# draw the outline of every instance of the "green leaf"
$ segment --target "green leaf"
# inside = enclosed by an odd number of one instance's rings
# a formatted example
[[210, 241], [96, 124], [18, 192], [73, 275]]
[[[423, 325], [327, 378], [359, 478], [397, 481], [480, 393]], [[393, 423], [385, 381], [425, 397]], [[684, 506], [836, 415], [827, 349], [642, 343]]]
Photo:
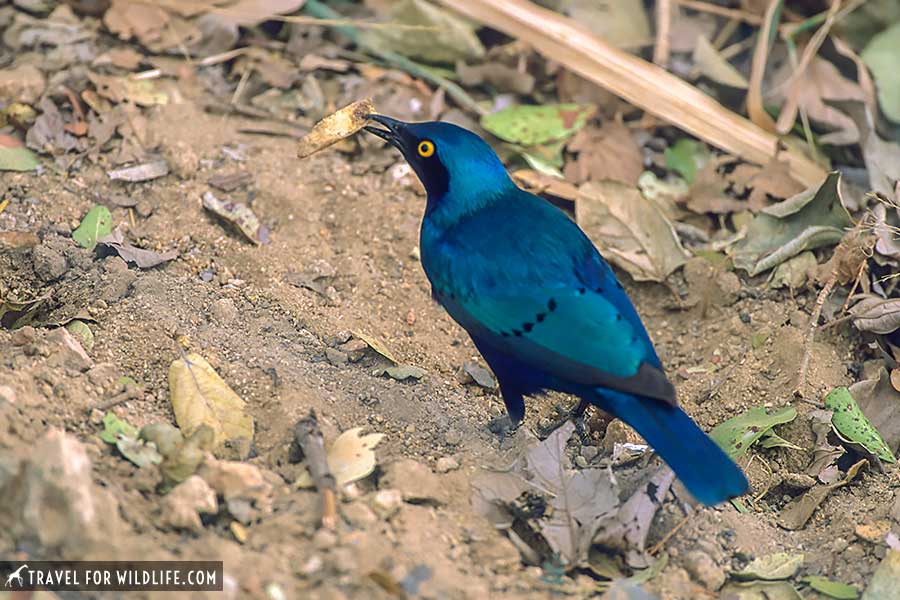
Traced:
[[37, 169], [39, 162], [35, 154], [27, 148], [23, 147], [17, 147], [13, 148], [0, 146], [0, 171], [31, 171]]
[[121, 436], [128, 438], [136, 438], [138, 434], [138, 429], [126, 421], [119, 419], [113, 412], [107, 412], [103, 419], [104, 427], [104, 431], [100, 433], [100, 438], [105, 442], [112, 444], [116, 444]]
[[743, 454], [754, 443], [776, 425], [792, 421], [797, 415], [796, 409], [791, 406], [787, 406], [771, 414], [767, 413], [764, 407], [755, 407], [737, 416], [722, 422], [710, 432], [710, 436], [731, 458], [735, 458]]
[[795, 575], [804, 561], [803, 553], [796, 554], [784, 553], [774, 553], [754, 560], [744, 569], [732, 573], [733, 577], [740, 580], [778, 580], [787, 579]]
[[110, 212], [105, 206], [99, 205], [94, 205], [84, 218], [79, 226], [72, 234], [73, 239], [81, 246], [88, 249], [93, 249], [97, 243], [97, 239], [111, 233], [112, 218]]
[[664, 154], [667, 167], [675, 171], [681, 175], [688, 184], [693, 183], [696, 177], [697, 172], [708, 160], [708, 150], [706, 146], [693, 139], [683, 138], [678, 140], [675, 144], [666, 149]]
[[84, 321], [78, 320], [73, 320], [66, 325], [66, 329], [78, 339], [85, 351], [90, 352], [94, 345], [94, 336], [92, 331]]
[[814, 590], [829, 597], [841, 600], [854, 600], [858, 598], [860, 594], [856, 587], [840, 582], [831, 580], [825, 577], [819, 576], [807, 576], [800, 579], [801, 582], [807, 584]]
[[732, 253], [735, 267], [745, 270], [752, 276], [763, 272], [806, 250], [837, 244], [851, 225], [851, 221], [842, 201], [839, 190], [840, 174], [835, 172], [830, 174], [818, 188], [814, 187], [765, 209], [750, 222], [744, 237], [733, 246]]
[[802, 450], [804, 449], [782, 438], [770, 430], [760, 438], [759, 442], [762, 447], [767, 449], [777, 447], [783, 447], [798, 450]]
[[139, 467], [160, 464], [163, 459], [162, 455], [157, 451], [155, 444], [135, 438], [127, 437], [120, 437], [116, 442], [116, 446], [119, 452], [127, 459]]
[[838, 434], [847, 441], [859, 444], [881, 459], [894, 464], [896, 459], [876, 428], [872, 425], [846, 387], [838, 387], [831, 391], [825, 398], [825, 405], [827, 409], [833, 411], [832, 422]]
[[887, 29], [873, 36], [861, 54], [861, 58], [871, 71], [877, 87], [879, 103], [883, 113], [886, 117], [895, 122], [900, 124], [900, 71], [897, 67], [897, 58], [900, 54], [900, 21]]
[[571, 104], [561, 104], [557, 105], [516, 105], [481, 117], [481, 125], [489, 132], [506, 141], [529, 147], [542, 145], [567, 139], [584, 126], [596, 110], [595, 106]]

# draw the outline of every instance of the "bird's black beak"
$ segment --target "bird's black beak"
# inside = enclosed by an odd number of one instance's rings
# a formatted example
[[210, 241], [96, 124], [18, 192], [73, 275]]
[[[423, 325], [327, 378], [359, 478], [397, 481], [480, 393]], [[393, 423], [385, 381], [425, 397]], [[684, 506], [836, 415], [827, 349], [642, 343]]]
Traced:
[[368, 115], [368, 119], [381, 125], [385, 128], [370, 126], [363, 127], [366, 131], [375, 135], [383, 139], [395, 147], [401, 150], [404, 136], [405, 124], [401, 121], [382, 115], [372, 113]]

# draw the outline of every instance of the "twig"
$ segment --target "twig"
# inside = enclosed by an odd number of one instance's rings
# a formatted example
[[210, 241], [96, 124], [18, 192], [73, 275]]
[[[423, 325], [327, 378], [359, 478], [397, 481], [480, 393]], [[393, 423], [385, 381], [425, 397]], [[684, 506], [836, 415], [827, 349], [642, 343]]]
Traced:
[[322, 497], [322, 526], [331, 530], [336, 529], [337, 523], [336, 484], [335, 479], [328, 466], [322, 433], [318, 425], [317, 418], [314, 410], [310, 410], [309, 415], [299, 421], [294, 428], [294, 437], [297, 443], [304, 453], [308, 469], [315, 485]]
[[681, 6], [700, 12], [704, 12], [742, 21], [752, 25], [761, 25], [763, 21], [760, 17], [746, 11], [736, 9], [732, 9], [709, 3], [696, 0], [674, 0]]
[[90, 408], [91, 411], [95, 409], [105, 412], [110, 409], [131, 400], [139, 400], [143, 398], [144, 387], [138, 384], [127, 383], [123, 390], [106, 401]]
[[[296, 15], [271, 15], [265, 20], [283, 22], [295, 24], [334, 27], [353, 27], [359, 29], [387, 29], [434, 32], [439, 30], [437, 26], [409, 24], [390, 22], [371, 22], [348, 19], [326, 19], [314, 17], [307, 17]], [[213, 9], [211, 13], [227, 17], [236, 16], [240, 17], [240, 11], [225, 9]], [[248, 15], [252, 18], [256, 15]]]
[[834, 269], [817, 297], [804, 340], [804, 349], [799, 368], [798, 381], [793, 392], [794, 396], [798, 398], [804, 398], [804, 390], [806, 383], [807, 371], [812, 351], [815, 330], [824, 305], [833, 288], [837, 281], [838, 274], [836, 269]]
[[657, 554], [664, 546], [680, 529], [684, 527], [695, 513], [691, 512], [684, 516], [682, 520], [677, 523], [675, 527], [665, 534], [662, 539], [649, 549], [648, 554], [653, 555]]
[[670, 57], [670, 34], [673, 8], [672, 4], [672, 0], [657, 0], [656, 5], [656, 37], [653, 56], [653, 62], [661, 67], [665, 68], [669, 61]]
[[748, 115], [753, 123], [771, 133], [776, 132], [775, 123], [765, 110], [762, 97], [762, 86], [770, 49], [774, 41], [775, 31], [781, 18], [782, 0], [770, 0], [764, 18], [762, 27], [757, 35], [756, 45], [752, 59], [750, 80], [746, 98]]
[[[355, 27], [344, 25], [334, 25], [335, 28], [368, 53], [395, 67], [403, 70], [413, 76], [445, 89], [447, 94], [461, 107], [479, 115], [484, 114], [485, 110], [461, 87], [428, 69], [401, 55], [391, 51], [379, 49], [371, 45], [361, 36]], [[340, 15], [319, 0], [307, 0], [303, 8], [317, 19], [328, 21], [340, 20]]]

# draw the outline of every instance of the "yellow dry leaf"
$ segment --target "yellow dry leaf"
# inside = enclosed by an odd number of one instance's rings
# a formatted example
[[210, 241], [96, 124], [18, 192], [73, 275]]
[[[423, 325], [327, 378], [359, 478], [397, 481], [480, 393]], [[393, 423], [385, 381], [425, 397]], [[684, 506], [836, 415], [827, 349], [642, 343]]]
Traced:
[[373, 336], [371, 336], [359, 331], [353, 331], [352, 334], [366, 343], [371, 348], [380, 355], [386, 358], [395, 364], [399, 364], [399, 362], [384, 342]]
[[329, 146], [357, 132], [367, 124], [367, 116], [375, 112], [371, 99], [364, 99], [353, 103], [327, 116], [317, 123], [308, 134], [299, 141], [298, 150], [298, 158], [304, 158]]
[[[327, 457], [328, 465], [338, 487], [366, 477], [373, 471], [376, 464], [374, 449], [385, 435], [379, 433], [360, 436], [361, 426], [346, 431], [339, 435], [328, 450]], [[314, 484], [308, 472], [304, 471], [296, 480], [297, 487], [312, 487]]]
[[177, 424], [187, 438], [202, 425], [207, 424], [215, 433], [214, 448], [220, 448], [225, 441], [239, 439], [253, 440], [254, 424], [252, 417], [245, 413], [246, 404], [221, 378], [203, 357], [195, 353], [189, 353], [185, 357], [174, 360], [170, 366], [169, 375], [170, 395]]

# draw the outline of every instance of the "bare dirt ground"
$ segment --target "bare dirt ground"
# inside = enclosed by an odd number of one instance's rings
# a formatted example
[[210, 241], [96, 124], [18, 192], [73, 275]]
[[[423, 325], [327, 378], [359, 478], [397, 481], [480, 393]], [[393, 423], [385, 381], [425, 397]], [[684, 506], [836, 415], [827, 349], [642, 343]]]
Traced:
[[[275, 597], [274, 583], [290, 598], [391, 597], [374, 572], [413, 587], [405, 592], [432, 598], [543, 597], [552, 592], [588, 596], [594, 584], [585, 573], [557, 583], [521, 563], [515, 547], [470, 508], [470, 478], [484, 466], [502, 463], [502, 441], [486, 430], [487, 421], [503, 411], [500, 397], [464, 381], [460, 365], [479, 357], [464, 334], [433, 301], [415, 254], [423, 197], [407, 179], [396, 180], [390, 167], [401, 159], [389, 149], [372, 148], [354, 156], [331, 152], [298, 163], [292, 140], [238, 134], [242, 119], [209, 115], [189, 101], [151, 110], [150, 127], [188, 168], [183, 173], [143, 184], [112, 184], [99, 166], [86, 165], [68, 178], [50, 168], [39, 174], [4, 175], [2, 196], [13, 200], [0, 219], [0, 229], [33, 231], [42, 239], [38, 248], [3, 253], [0, 264], [7, 286], [21, 294], [53, 293], [56, 317], [89, 314], [95, 338], [90, 365], [71, 365], [56, 329], [0, 331], [0, 410], [4, 416], [0, 444], [4, 455], [28, 455], [49, 428], [64, 429], [86, 444], [95, 483], [114, 497], [121, 520], [109, 515], [109, 532], [96, 531], [87, 547], [60, 546], [62, 555], [224, 559], [231, 597]], [[198, 533], [174, 531], [161, 524], [160, 501], [143, 473], [100, 441], [89, 410], [113, 394], [111, 382], [127, 374], [146, 386], [143, 397], [117, 406], [116, 413], [137, 425], [172, 420], [167, 381], [168, 364], [179, 355], [171, 336], [183, 332], [248, 404], [257, 425], [255, 464], [273, 474], [272, 509], [255, 515], [242, 545], [223, 519], [213, 519]], [[807, 553], [806, 570], [857, 584], [867, 582], [885, 549], [855, 536], [855, 526], [887, 518], [899, 483], [896, 472], [870, 473], [828, 497], [804, 531], [788, 532], [775, 525], [776, 512], [793, 494], [781, 481], [804, 466], [796, 453], [773, 448], [743, 458], [756, 497], [749, 514], [739, 514], [731, 505], [699, 510], [666, 545], [671, 563], [647, 588], [667, 598], [714, 598], [713, 582], [741, 560], [781, 550]], [[679, 310], [670, 291], [662, 287], [625, 282], [679, 388], [680, 401], [705, 429], [755, 404], [779, 407], [789, 402], [811, 298], [770, 293], [757, 283], [731, 281], [730, 295], [702, 315], [699, 307]], [[318, 504], [315, 492], [291, 489], [285, 455], [292, 423], [314, 408], [328, 437], [356, 425], [387, 435], [377, 450], [382, 475], [358, 484], [341, 505], [345, 519], [336, 535], [317, 531]], [[128, 209], [113, 208], [112, 215], [150, 248], [177, 249], [181, 259], [149, 271], [130, 269], [117, 257], [101, 258], [71, 241], [70, 232], [90, 206], [123, 194], [149, 204], [149, 215], [131, 221]], [[211, 175], [239, 170], [252, 173], [252, 185], [233, 194], [252, 198], [253, 208], [271, 228], [271, 243], [255, 248], [201, 209], [200, 198]], [[847, 369], [858, 368], [859, 342], [838, 329], [817, 341], [810, 379], [820, 393], [851, 380]], [[353, 363], [341, 348], [353, 331], [363, 331], [385, 340], [403, 360], [428, 370], [421, 381], [404, 383], [373, 375], [374, 352]], [[371, 490], [384, 486], [391, 464], [407, 458], [427, 466], [425, 479], [410, 481], [401, 474], [391, 483], [403, 489], [434, 485], [434, 500], [404, 505], [391, 515], [371, 509]], [[290, 284], [291, 275], [317, 269], [328, 274], [326, 295]], [[656, 542], [683, 517], [680, 508], [669, 502], [655, 523], [649, 542]], [[553, 415], [562, 398], [546, 397], [528, 404], [528, 428]], [[62, 274], [48, 282], [45, 263], [34, 259], [39, 250], [65, 265]], [[811, 434], [799, 426], [784, 434], [800, 446], [811, 446]], [[431, 475], [440, 457], [456, 459], [459, 469]], [[237, 162], [221, 152], [223, 147], [238, 148], [245, 159]], [[15, 552], [11, 538], [0, 535], [1, 552]], [[760, 331], [769, 335], [755, 350], [750, 339]]]

